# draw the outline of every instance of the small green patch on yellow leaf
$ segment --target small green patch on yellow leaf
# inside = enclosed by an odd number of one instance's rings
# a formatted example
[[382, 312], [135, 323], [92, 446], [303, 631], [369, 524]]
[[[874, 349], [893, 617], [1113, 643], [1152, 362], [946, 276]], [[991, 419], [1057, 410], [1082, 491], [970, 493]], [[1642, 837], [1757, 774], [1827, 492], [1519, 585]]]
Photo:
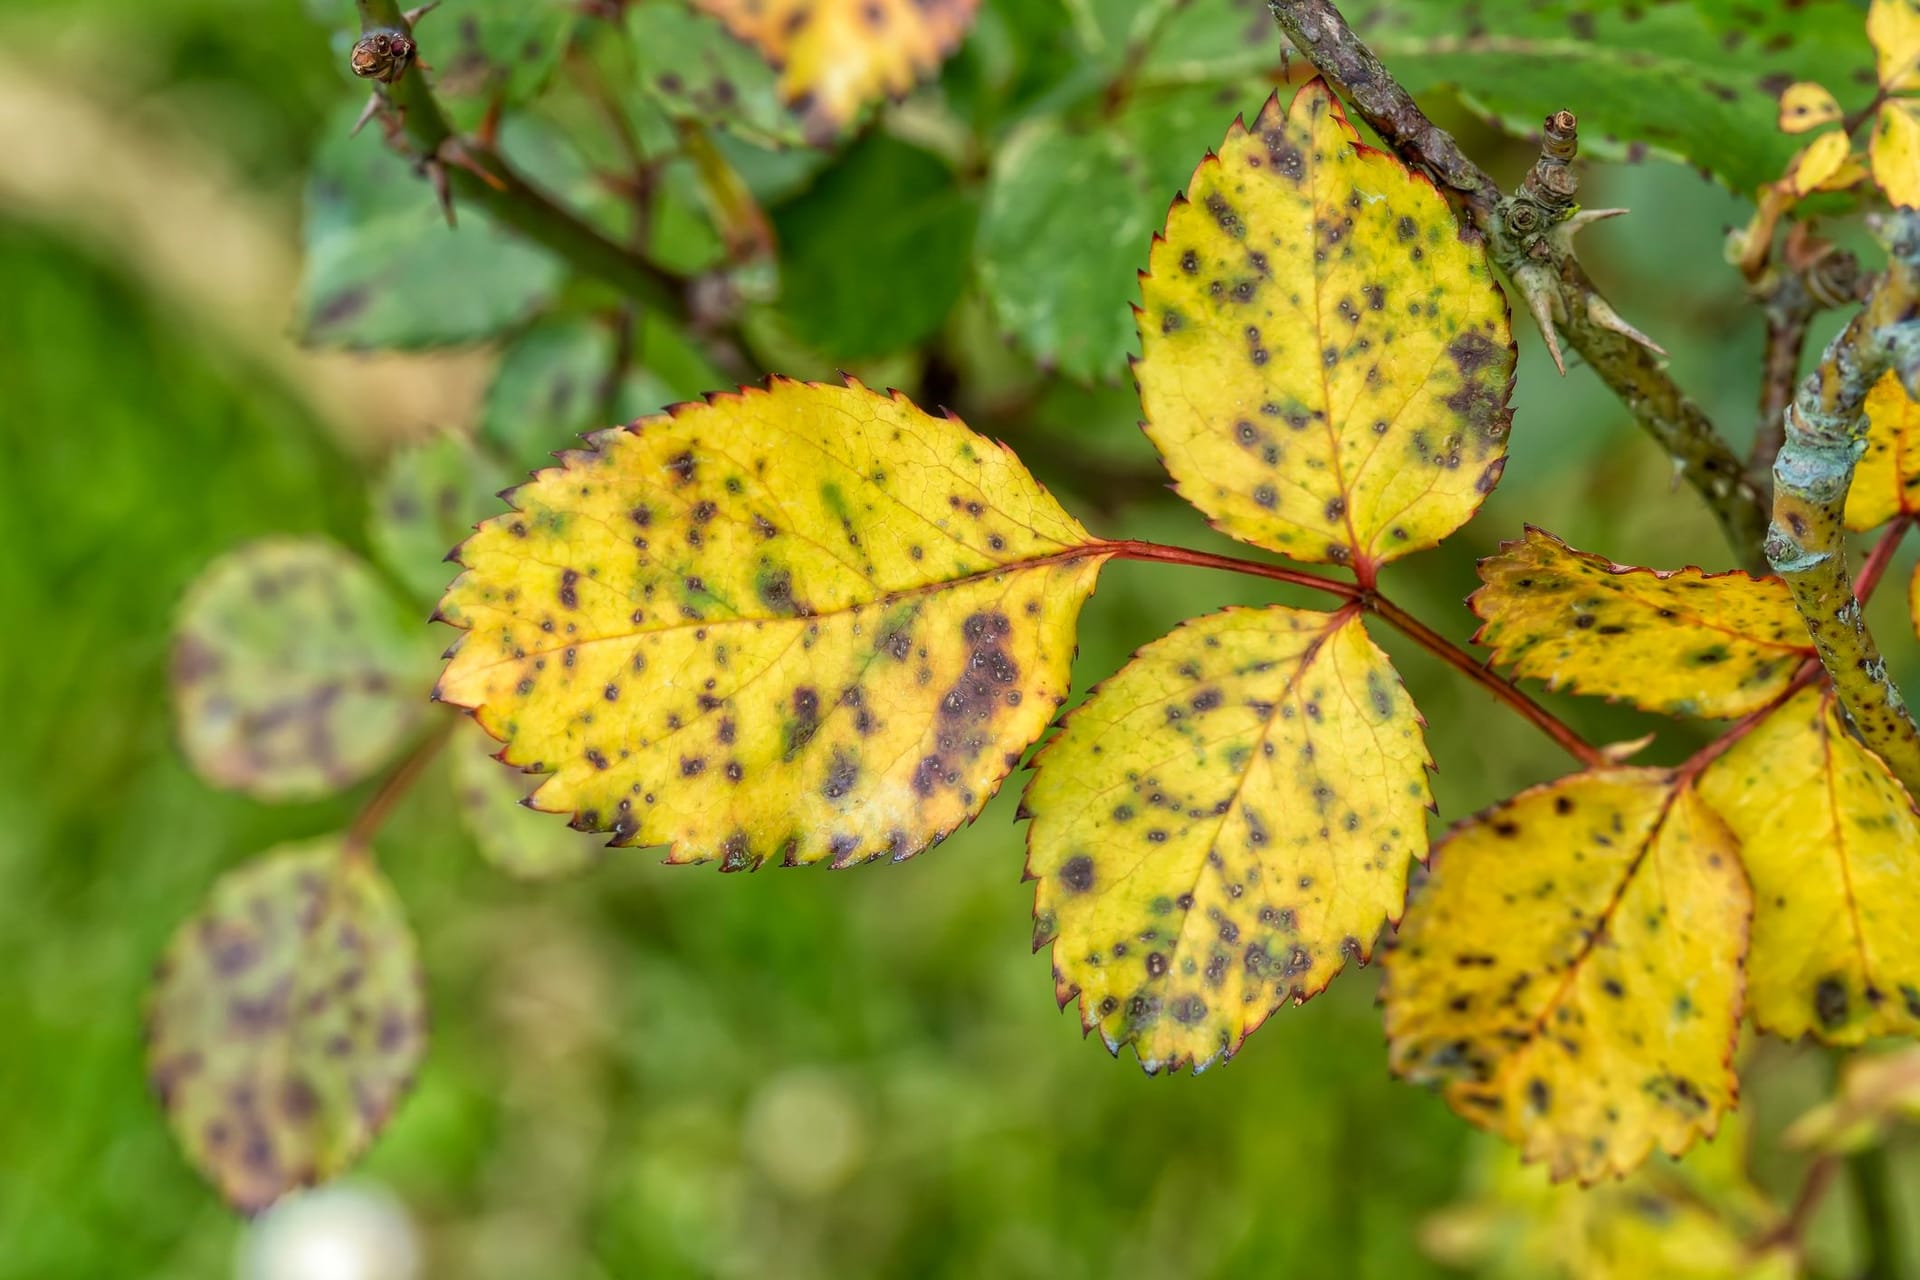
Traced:
[[1856, 464], [1844, 515], [1848, 529], [1858, 532], [1874, 529], [1898, 516], [1920, 513], [1920, 405], [1907, 395], [1896, 371], [1888, 371], [1869, 392], [1864, 406], [1868, 419], [1867, 449]]
[[811, 141], [830, 142], [868, 103], [887, 96], [900, 96], [936, 67], [960, 41], [975, 17], [979, 0], [693, 0], [697, 7], [719, 18], [736, 36], [757, 46], [782, 72], [780, 91], [793, 111], [801, 117]]
[[1847, 729], [1829, 692], [1809, 689], [1775, 712], [1704, 772], [1699, 789], [1738, 837], [1753, 886], [1755, 906], [1747, 997], [1756, 1026], [1791, 1039], [1807, 1032], [1832, 1044], [1857, 1044], [1872, 1036], [1920, 1033], [1920, 945], [1911, 926], [1920, 911], [1920, 819], [1900, 782]]
[[1218, 153], [1203, 160], [1151, 250], [1138, 319], [1144, 355], [1135, 370], [1151, 436], [1182, 494], [1229, 535], [1303, 561], [1348, 564], [1365, 576], [1381, 563], [1433, 545], [1468, 520], [1498, 479], [1504, 460], [1514, 354], [1506, 307], [1478, 238], [1462, 229], [1444, 197], [1394, 157], [1361, 145], [1331, 92], [1317, 79], [1300, 90], [1287, 110], [1273, 97], [1250, 129], [1236, 120]]
[[958, 423], [853, 383], [843, 387], [778, 380], [598, 434], [513, 494], [515, 512], [488, 520], [460, 551], [465, 571], [441, 602], [442, 617], [465, 630], [437, 689], [440, 698], [473, 709], [512, 765], [551, 774], [531, 801], [628, 845], [669, 844], [673, 861], [721, 859], [726, 869], [830, 860], [836, 865], [916, 854], [979, 811], [1066, 698], [1077, 614], [1108, 555], [1005, 450]]
[[1192, 621], [1143, 650], [1078, 709], [1041, 753], [1025, 805], [1032, 815], [1028, 871], [1037, 878], [1035, 946], [1052, 941], [1057, 993], [1063, 1005], [1077, 993], [1084, 1026], [1097, 1027], [1113, 1052], [1131, 1042], [1147, 1070], [1200, 1068], [1233, 1051], [1277, 1007], [1319, 993], [1350, 959], [1365, 963], [1382, 924], [1398, 917], [1411, 860], [1426, 853], [1427, 757], [1419, 715], [1356, 612], [1323, 613], [1273, 607], [1230, 610]]
[[1873, 0], [1866, 23], [1868, 36], [1876, 51], [1879, 83], [1882, 89], [1892, 92], [1920, 91], [1920, 0]]
[[1870, 140], [1869, 153], [1875, 181], [1891, 204], [1906, 207], [1920, 207], [1920, 100], [1903, 99], [1886, 102], [1881, 108]]
[[1646, 710], [1679, 716], [1736, 717], [1762, 707], [1783, 693], [1812, 647], [1786, 587], [1776, 579], [1755, 579], [1739, 571], [1711, 575], [1696, 568], [1661, 571], [1623, 566], [1572, 548], [1547, 532], [1529, 526], [1524, 535], [1478, 565], [1484, 584], [1468, 602], [1485, 624], [1475, 638], [1518, 675], [1541, 679], [1554, 688], [1627, 701]]
[[1779, 127], [1785, 132], [1792, 134], [1804, 133], [1842, 119], [1843, 113], [1837, 101], [1829, 91], [1819, 84], [1810, 82], [1798, 82], [1788, 86], [1781, 96], [1779, 104]]
[[147, 1012], [149, 1079], [187, 1156], [237, 1209], [259, 1211], [290, 1190], [332, 1177], [354, 1162], [381, 1128], [412, 1078], [425, 1044], [425, 1005], [414, 942], [390, 887], [370, 861], [332, 838], [270, 851], [220, 879], [202, 910], [178, 929], [159, 965]]
[[525, 775], [492, 759], [498, 744], [476, 729], [460, 731], [452, 745], [452, 773], [461, 816], [483, 857], [506, 874], [525, 880], [556, 879], [579, 872], [600, 862], [604, 849], [601, 840], [591, 834], [573, 831], [548, 817], [531, 811], [521, 803], [532, 787]]
[[363, 562], [323, 538], [273, 538], [256, 541], [214, 562], [188, 592], [176, 625], [170, 676], [182, 744], [196, 771], [211, 783], [272, 800], [312, 798], [349, 786], [381, 766], [421, 721], [432, 670], [432, 644], [425, 628], [410, 622], [395, 596]]
[[1531, 790], [1455, 829], [1435, 850], [1432, 877], [1416, 894], [1387, 963], [1383, 995], [1393, 1068], [1411, 1081], [1438, 1087], [1457, 1113], [1518, 1145], [1526, 1159], [1544, 1161], [1553, 1177], [1591, 1181], [1632, 1170], [1656, 1147], [1674, 1155], [1711, 1132], [1737, 1092], [1729, 1061], [1737, 1028], [1750, 899], [1733, 835], [1704, 803], [1660, 769], [1622, 769], [1583, 773]]

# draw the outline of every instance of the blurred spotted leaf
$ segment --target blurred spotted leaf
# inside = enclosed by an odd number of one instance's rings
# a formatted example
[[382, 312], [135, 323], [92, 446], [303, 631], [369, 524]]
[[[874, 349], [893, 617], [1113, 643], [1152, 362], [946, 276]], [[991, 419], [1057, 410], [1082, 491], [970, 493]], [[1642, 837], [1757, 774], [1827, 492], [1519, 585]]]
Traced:
[[1920, 818], [1904, 788], [1848, 728], [1828, 690], [1807, 690], [1773, 713], [1705, 771], [1699, 788], [1739, 839], [1755, 897], [1746, 997], [1756, 1026], [1790, 1039], [1809, 1033], [1829, 1043], [1858, 1044], [1872, 1036], [1920, 1034], [1920, 948], [1910, 924], [1920, 910]]
[[1216, 156], [1205, 158], [1153, 244], [1138, 317], [1143, 354], [1135, 372], [1152, 438], [1180, 492], [1225, 533], [1297, 559], [1350, 565], [1368, 579], [1379, 564], [1436, 544], [1470, 518], [1497, 480], [1504, 462], [1514, 351], [1505, 303], [1478, 238], [1462, 228], [1443, 197], [1396, 158], [1363, 146], [1324, 81], [1314, 80], [1284, 110], [1276, 95], [1249, 129], [1236, 120]]
[[1356, 612], [1322, 613], [1277, 607], [1231, 610], [1192, 621], [1147, 647], [1068, 717], [1063, 731], [1042, 750], [1024, 804], [1032, 814], [1027, 872], [1037, 878], [1035, 947], [1052, 942], [1057, 993], [1063, 1005], [1078, 993], [1082, 1020], [1115, 1051], [1131, 1043], [1148, 1071], [1200, 1068], [1228, 1055], [1279, 1006], [1315, 995], [1351, 960], [1366, 963], [1382, 924], [1397, 918], [1405, 898], [1409, 860], [1426, 854], [1427, 758], [1419, 715]]
[[1876, 182], [1891, 204], [1911, 208], [1920, 206], [1920, 99], [1899, 99], [1883, 104], [1876, 120], [1869, 147], [1872, 170]]
[[1847, 497], [1845, 517], [1848, 529], [1867, 532], [1898, 516], [1920, 514], [1920, 404], [1908, 396], [1896, 372], [1889, 371], [1870, 390], [1864, 405], [1868, 419], [1867, 449], [1858, 461]]
[[415, 31], [436, 95], [457, 125], [471, 129], [495, 101], [518, 105], [534, 98], [553, 75], [576, 29], [583, 21], [583, 8], [572, 0], [445, 0]]
[[546, 816], [535, 813], [521, 803], [533, 786], [522, 772], [502, 765], [493, 757], [499, 745], [478, 730], [461, 731], [450, 747], [452, 770], [460, 814], [482, 855], [504, 873], [525, 880], [553, 879], [575, 874], [596, 864], [603, 856], [604, 844], [594, 836], [574, 831]]
[[979, 0], [693, 0], [697, 7], [719, 18], [736, 36], [757, 46], [780, 71], [779, 93], [813, 142], [830, 142], [871, 102], [904, 94], [939, 65], [960, 42], [974, 18]]
[[178, 929], [158, 967], [146, 1014], [149, 1079], [188, 1158], [236, 1208], [251, 1214], [291, 1190], [335, 1176], [356, 1161], [385, 1123], [418, 1067], [425, 1043], [425, 1004], [414, 941], [391, 888], [366, 856], [334, 838], [268, 851], [219, 880], [201, 911]]
[[431, 602], [443, 591], [447, 575], [445, 561], [449, 552], [494, 505], [493, 497], [507, 482], [507, 473], [498, 460], [463, 435], [446, 431], [428, 440], [396, 448], [374, 484], [370, 506], [369, 539], [378, 557], [415, 593]]
[[1790, 1243], [1764, 1244], [1786, 1216], [1747, 1174], [1748, 1136], [1736, 1113], [1729, 1112], [1713, 1142], [1695, 1145], [1679, 1162], [1656, 1157], [1623, 1179], [1586, 1187], [1552, 1183], [1541, 1168], [1524, 1164], [1509, 1147], [1487, 1146], [1470, 1174], [1475, 1195], [1428, 1218], [1419, 1235], [1427, 1252], [1444, 1265], [1493, 1280], [1641, 1280], [1655, 1275], [1670, 1280], [1793, 1280], [1800, 1272]]
[[1677, 716], [1736, 717], [1763, 707], [1785, 692], [1799, 665], [1814, 653], [1786, 586], [1775, 578], [1757, 579], [1738, 571], [1710, 575], [1696, 568], [1661, 571], [1624, 566], [1572, 548], [1545, 531], [1529, 526], [1523, 539], [1503, 544], [1499, 553], [1480, 562], [1481, 587], [1468, 602], [1484, 623], [1475, 638], [1518, 675], [1545, 680], [1551, 688], [1627, 701], [1644, 709]]
[[1858, 83], [1856, 72], [1871, 75], [1858, 9], [1846, 0], [1809, 0], [1791, 5], [1763, 5], [1734, 0], [1623, 4], [1615, 0], [1484, 0], [1465, 16], [1459, 7], [1421, 0], [1375, 0], [1342, 7], [1354, 27], [1416, 99], [1453, 88], [1468, 107], [1517, 137], [1535, 136], [1544, 112], [1564, 104], [1579, 112], [1581, 152], [1598, 158], [1630, 160], [1649, 152], [1701, 167], [1737, 192], [1749, 192], [1778, 176], [1795, 147], [1776, 127], [1782, 93], [1798, 82], [1809, 81], [1836, 87]]
[[440, 698], [472, 709], [513, 765], [550, 774], [531, 801], [627, 845], [668, 844], [672, 861], [719, 859], [731, 870], [767, 861], [847, 863], [919, 853], [979, 810], [1066, 698], [1076, 616], [1110, 551], [1073, 521], [1000, 445], [855, 382], [843, 387], [778, 380], [600, 434], [513, 494], [514, 512], [488, 520], [461, 550], [465, 568], [441, 604], [443, 618], [464, 630], [438, 688]]
[[1734, 836], [1710, 808], [1663, 770], [1625, 769], [1582, 773], [1533, 789], [1457, 827], [1434, 851], [1432, 877], [1415, 895], [1386, 966], [1383, 996], [1391, 1065], [1405, 1079], [1437, 1088], [1458, 1114], [1518, 1146], [1526, 1159], [1545, 1163], [1552, 1178], [1591, 1182], [1634, 1169], [1655, 1147], [1673, 1155], [1708, 1135], [1737, 1096], [1730, 1058], [1739, 1019], [1750, 897]]
[[800, 122], [785, 109], [776, 72], [757, 52], [733, 37], [716, 17], [692, 9], [683, 0], [642, 0], [628, 8], [627, 23], [639, 83], [672, 118], [708, 125], [716, 124], [746, 138], [770, 145], [798, 144], [805, 140]]
[[1920, 91], [1920, 0], [1872, 0], [1867, 17], [1867, 35], [1875, 50], [1878, 84], [1888, 92], [1905, 92]]
[[310, 798], [344, 788], [378, 769], [420, 724], [432, 675], [432, 639], [366, 564], [323, 538], [272, 538], [253, 542], [212, 563], [188, 592], [176, 622], [171, 669], [172, 690], [182, 747], [197, 772], [210, 783], [273, 800]]
[[1783, 132], [1797, 134], [1838, 122], [1843, 118], [1843, 111], [1834, 96], [1821, 85], [1809, 82], [1798, 82], [1787, 87], [1780, 97], [1778, 123]]
[[[496, 226], [478, 207], [460, 205], [457, 227], [448, 227], [431, 189], [405, 159], [366, 135], [349, 136], [357, 106], [350, 103], [324, 127], [307, 188], [303, 275], [296, 304], [298, 333], [309, 344], [355, 348], [415, 348], [475, 341], [495, 335], [529, 317], [552, 297], [565, 272], [549, 252]], [[572, 199], [585, 194], [584, 175], [574, 154], [534, 121], [514, 116], [502, 130], [502, 151], [548, 190]]]

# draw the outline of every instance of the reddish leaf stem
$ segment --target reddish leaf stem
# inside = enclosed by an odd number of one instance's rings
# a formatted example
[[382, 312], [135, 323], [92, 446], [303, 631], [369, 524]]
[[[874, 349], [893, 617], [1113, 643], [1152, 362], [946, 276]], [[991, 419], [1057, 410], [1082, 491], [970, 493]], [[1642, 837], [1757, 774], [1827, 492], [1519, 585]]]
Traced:
[[1334, 595], [1375, 614], [1445, 663], [1459, 671], [1537, 727], [1584, 766], [1591, 768], [1605, 767], [1610, 763], [1604, 752], [1589, 743], [1517, 687], [1378, 592], [1354, 584], [1263, 562], [1138, 541], [1104, 543], [1103, 549], [1121, 558], [1219, 569], [1262, 577]]
[[1390, 600], [1373, 592], [1365, 601], [1366, 607], [1438, 658], [1480, 685], [1550, 737], [1553, 741], [1587, 768], [1606, 768], [1612, 763], [1601, 749], [1588, 743], [1572, 729], [1511, 683], [1463, 649], [1439, 635]]
[[445, 744], [454, 726], [453, 717], [447, 716], [389, 773], [352, 822], [344, 838], [344, 846], [348, 857], [367, 857], [373, 837], [397, 804], [411, 788], [425, 768]]
[[1888, 525], [1863, 562], [1854, 586], [1855, 596], [1863, 603], [1869, 601], [1889, 565], [1898, 546], [1913, 523], [1913, 517], [1902, 513]]
[[1364, 594], [1359, 587], [1351, 583], [1264, 562], [1237, 557], [1218, 555], [1180, 547], [1135, 540], [1105, 542], [1099, 549], [1120, 558], [1217, 569], [1270, 579], [1325, 592], [1349, 600], [1358, 599]]

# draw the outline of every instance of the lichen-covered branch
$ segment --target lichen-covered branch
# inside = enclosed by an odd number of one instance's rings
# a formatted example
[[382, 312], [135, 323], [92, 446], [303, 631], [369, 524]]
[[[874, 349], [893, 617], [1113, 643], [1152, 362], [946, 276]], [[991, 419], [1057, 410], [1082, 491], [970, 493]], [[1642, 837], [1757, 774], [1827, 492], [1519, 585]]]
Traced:
[[[377, 82], [394, 135], [402, 140], [443, 194], [449, 191], [559, 256], [583, 274], [597, 278], [639, 302], [669, 316], [683, 317], [686, 309], [677, 280], [605, 236], [534, 186], [508, 164], [487, 139], [457, 135], [421, 74], [408, 72], [414, 56], [409, 42], [406, 56], [395, 63], [362, 65], [361, 46], [356, 46], [355, 71]], [[411, 25], [395, 0], [357, 0], [364, 44], [382, 34], [413, 40]]]
[[1819, 369], [1805, 380], [1786, 415], [1786, 439], [1775, 462], [1773, 520], [1765, 543], [1769, 563], [1786, 581], [1838, 695], [1864, 742], [1883, 758], [1910, 791], [1920, 792], [1920, 735], [1868, 629], [1848, 575], [1843, 514], [1855, 467], [1866, 445], [1865, 400], [1870, 389], [1889, 370], [1896, 370], [1910, 391], [1920, 390], [1920, 211], [1902, 209], [1874, 222], [1876, 233], [1888, 249], [1889, 267], [1858, 313], [1828, 347]]
[[[1765, 498], [1702, 409], [1679, 388], [1643, 337], [1622, 322], [1582, 268], [1571, 250], [1571, 235], [1588, 215], [1572, 214], [1572, 172], [1564, 167], [1574, 145], [1572, 116], [1562, 111], [1549, 119], [1564, 126], [1565, 138], [1549, 140], [1555, 172], [1530, 174], [1530, 183], [1511, 198], [1460, 149], [1452, 137], [1432, 123], [1345, 21], [1332, 0], [1269, 0], [1269, 7], [1284, 34], [1342, 93], [1384, 142], [1458, 196], [1489, 240], [1496, 262], [1522, 290], [1558, 360], [1556, 328], [1672, 458], [1682, 474], [1710, 506], [1743, 566], [1761, 568], [1761, 545], [1766, 526]], [[1531, 225], [1512, 225], [1514, 215], [1536, 219]]]
[[1788, 232], [1783, 253], [1774, 255], [1771, 243], [1741, 266], [1748, 277], [1751, 297], [1762, 306], [1766, 324], [1758, 421], [1746, 471], [1755, 485], [1770, 489], [1772, 466], [1784, 441], [1786, 411], [1793, 399], [1811, 321], [1822, 309], [1840, 307], [1860, 300], [1861, 271], [1854, 255], [1812, 235], [1805, 223], [1795, 223]]

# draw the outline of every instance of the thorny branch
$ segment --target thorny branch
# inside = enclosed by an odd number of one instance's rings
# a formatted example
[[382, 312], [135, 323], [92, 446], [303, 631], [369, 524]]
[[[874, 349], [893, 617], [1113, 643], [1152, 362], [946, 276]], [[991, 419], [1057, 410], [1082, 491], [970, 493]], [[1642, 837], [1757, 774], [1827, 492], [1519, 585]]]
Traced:
[[1701, 408], [1673, 382], [1648, 340], [1623, 322], [1598, 291], [1572, 252], [1571, 236], [1583, 226], [1614, 211], [1573, 212], [1574, 174], [1565, 166], [1575, 147], [1574, 118], [1566, 111], [1549, 118], [1543, 159], [1517, 194], [1506, 197], [1492, 178], [1461, 152], [1453, 137], [1434, 125], [1345, 21], [1332, 0], [1268, 0], [1270, 10], [1287, 39], [1351, 102], [1364, 120], [1399, 154], [1433, 176], [1442, 189], [1454, 194], [1488, 238], [1495, 261], [1522, 291], [1558, 361], [1556, 328], [1654, 437], [1715, 514], [1742, 566], [1759, 571], [1766, 518], [1764, 497]]
[[[387, 115], [391, 136], [403, 142], [446, 201], [455, 195], [486, 210], [493, 217], [551, 251], [583, 273], [601, 279], [643, 305], [680, 319], [687, 311], [677, 280], [611, 240], [531, 184], [501, 157], [488, 138], [457, 135], [423, 77], [409, 72], [416, 57], [411, 24], [395, 0], [357, 0], [363, 33], [354, 55], [355, 73], [378, 82], [375, 105]], [[399, 36], [404, 52], [397, 58], [374, 49], [383, 36], [388, 50]]]
[[1827, 349], [1819, 369], [1805, 380], [1785, 416], [1786, 440], [1775, 463], [1773, 519], [1765, 545], [1770, 564], [1787, 583], [1840, 700], [1862, 740], [1882, 758], [1910, 791], [1920, 791], [1920, 732], [1890, 676], [1852, 590], [1846, 559], [1844, 512], [1857, 461], [1865, 449], [1867, 424], [1863, 407], [1870, 388], [1892, 369], [1912, 393], [1920, 388], [1920, 211], [1901, 209], [1874, 220], [1873, 229], [1888, 250], [1889, 266], [1861, 309]]

